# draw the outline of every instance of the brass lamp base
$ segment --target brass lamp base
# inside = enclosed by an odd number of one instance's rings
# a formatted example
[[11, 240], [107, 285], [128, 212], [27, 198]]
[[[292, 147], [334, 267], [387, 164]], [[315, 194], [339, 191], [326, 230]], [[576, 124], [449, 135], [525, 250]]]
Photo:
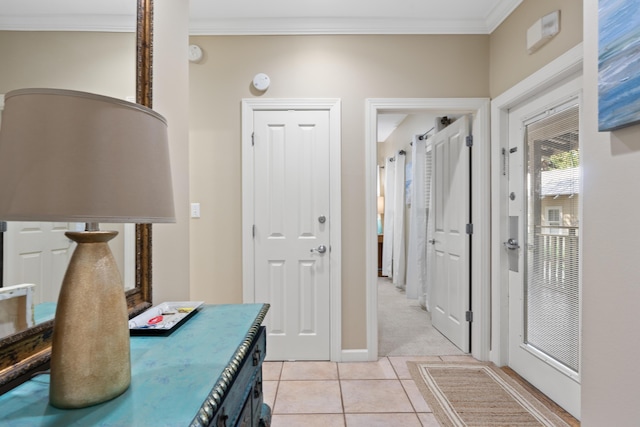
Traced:
[[130, 344], [127, 307], [123, 284], [114, 258], [107, 242], [118, 234], [114, 231], [86, 231], [82, 232], [67, 232], [66, 236], [78, 243], [70, 261], [62, 285], [55, 315], [51, 358], [50, 403], [59, 408], [80, 408], [97, 404], [115, 398], [127, 389], [131, 380]]

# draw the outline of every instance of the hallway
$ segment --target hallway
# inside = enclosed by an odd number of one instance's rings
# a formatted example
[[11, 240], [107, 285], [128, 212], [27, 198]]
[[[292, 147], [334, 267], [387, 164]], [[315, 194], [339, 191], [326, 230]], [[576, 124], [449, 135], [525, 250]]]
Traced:
[[383, 277], [378, 277], [378, 320], [379, 356], [427, 356], [464, 355], [464, 353], [454, 345], [432, 326], [430, 314], [420, 306], [417, 300], [407, 299], [405, 293], [394, 286], [389, 278]]

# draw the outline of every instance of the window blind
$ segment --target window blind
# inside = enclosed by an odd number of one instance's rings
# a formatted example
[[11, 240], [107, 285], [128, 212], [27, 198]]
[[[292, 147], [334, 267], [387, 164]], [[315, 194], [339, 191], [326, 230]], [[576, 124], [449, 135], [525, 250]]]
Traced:
[[529, 123], [526, 130], [528, 199], [527, 210], [525, 306], [525, 342], [575, 371], [579, 371], [580, 338], [579, 334], [580, 304], [579, 224], [580, 174], [579, 143], [579, 111], [577, 104]]

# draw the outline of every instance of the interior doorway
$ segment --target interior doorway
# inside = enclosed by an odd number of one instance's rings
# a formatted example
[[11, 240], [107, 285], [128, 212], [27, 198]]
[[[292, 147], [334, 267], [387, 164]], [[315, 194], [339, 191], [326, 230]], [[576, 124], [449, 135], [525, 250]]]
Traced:
[[[489, 194], [489, 100], [482, 98], [433, 98], [425, 99], [412, 98], [408, 99], [367, 99], [365, 117], [366, 125], [366, 156], [365, 167], [367, 172], [366, 183], [367, 216], [366, 220], [367, 230], [367, 351], [369, 360], [376, 360], [378, 356], [378, 276], [377, 179], [378, 171], [377, 122], [378, 114], [387, 113], [403, 113], [407, 114], [421, 112], [437, 115], [450, 114], [470, 114], [474, 115], [473, 128], [477, 150], [472, 160], [474, 172], [472, 178], [473, 186], [472, 191], [477, 194]], [[489, 259], [486, 255], [489, 247], [489, 213], [488, 198], [478, 197], [472, 206], [473, 220], [477, 230], [471, 247], [472, 259], [471, 272], [477, 279], [477, 284], [472, 291], [474, 317], [471, 329], [471, 334], [476, 343], [470, 353], [479, 360], [487, 360], [489, 352], [489, 292]]]
[[[378, 215], [379, 269], [384, 277], [378, 280], [378, 296], [379, 356], [446, 355], [467, 353], [470, 349], [469, 321], [464, 316], [469, 307], [469, 290], [471, 286], [469, 247], [471, 236], [464, 229], [470, 218], [470, 155], [474, 148], [465, 137], [470, 134], [471, 115], [435, 115], [431, 112], [401, 113], [378, 113]], [[458, 295], [454, 302], [448, 295]]]
[[[418, 270], [422, 273], [424, 269], [415, 267], [415, 274], [408, 267], [405, 275], [391, 274], [399, 272], [392, 266], [394, 241], [407, 247], [406, 266], [417, 265], [418, 258], [425, 262], [423, 243], [420, 251], [417, 246], [418, 227], [426, 234], [426, 226], [420, 226], [426, 219], [424, 184], [427, 159], [425, 147], [428, 137], [434, 136], [436, 119], [432, 112], [406, 112], [378, 113], [377, 124], [378, 181], [377, 185], [378, 205], [378, 303], [378, 356], [397, 356], [461, 354], [445, 337], [431, 326], [431, 318], [426, 305], [426, 294], [422, 285], [418, 290]], [[394, 215], [398, 215], [396, 203], [401, 206], [402, 224], [395, 224]], [[403, 227], [401, 233], [394, 233], [395, 226]], [[396, 178], [400, 181], [398, 188], [401, 194], [395, 191]], [[423, 212], [422, 218], [415, 218], [415, 212]], [[407, 170], [397, 170], [401, 162]], [[419, 191], [423, 194], [420, 198], [415, 197]], [[396, 196], [402, 196], [402, 200], [396, 200]], [[400, 177], [402, 171], [404, 178]]]

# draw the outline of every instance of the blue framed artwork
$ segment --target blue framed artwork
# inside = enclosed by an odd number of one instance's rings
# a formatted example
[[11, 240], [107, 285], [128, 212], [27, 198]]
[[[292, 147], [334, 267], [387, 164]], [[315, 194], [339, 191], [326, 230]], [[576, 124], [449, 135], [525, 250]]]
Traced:
[[599, 0], [599, 17], [598, 84], [598, 131], [609, 131], [640, 123], [640, 3], [636, 0]]

